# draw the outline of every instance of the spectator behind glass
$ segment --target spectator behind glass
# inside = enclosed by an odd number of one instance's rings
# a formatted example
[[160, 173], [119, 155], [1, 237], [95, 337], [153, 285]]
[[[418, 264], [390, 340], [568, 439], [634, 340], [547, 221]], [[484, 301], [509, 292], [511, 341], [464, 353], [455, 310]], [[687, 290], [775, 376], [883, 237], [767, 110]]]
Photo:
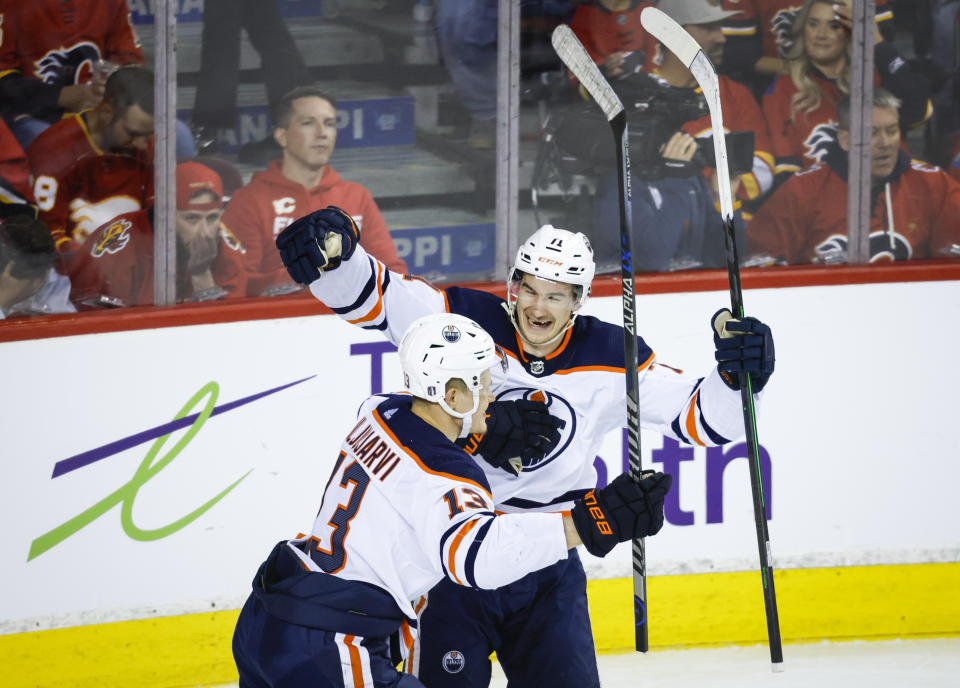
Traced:
[[4, 121], [0, 118], [0, 222], [3, 218], [16, 214], [27, 214], [33, 217], [37, 216], [32, 191], [30, 187], [30, 171], [26, 156], [16, 139]]
[[[702, 137], [701, 146], [712, 146], [712, 127], [707, 110], [694, 78], [685, 65], [663, 46], [658, 46], [661, 63], [654, 77], [644, 74], [630, 75], [620, 81], [624, 91], [628, 82], [653, 84], [642, 90], [644, 100], [652, 90], [648, 104], [660, 99], [665, 107], [672, 105], [676, 118], [668, 129], [674, 132], [660, 149], [663, 162], [660, 174], [648, 173], [644, 156], [635, 154], [635, 174], [632, 198], [632, 226], [635, 265], [642, 271], [655, 271], [724, 266], [725, 257], [715, 174], [710, 171], [709, 182], [703, 173], [704, 161], [698, 157], [698, 142], [693, 136]], [[744, 198], [755, 198], [773, 184], [772, 161], [765, 125], [757, 103], [746, 88], [722, 75], [720, 82], [721, 97], [728, 108], [726, 122], [731, 130], [750, 130], [759, 146], [751, 145], [747, 150], [747, 170], [732, 170], [731, 189], [735, 198], [740, 191]], [[716, 64], [722, 63], [724, 44], [721, 22], [730, 15], [706, 0], [662, 0], [658, 7], [684, 27]], [[595, 230], [592, 242], [602, 267], [610, 265], [619, 256], [619, 241], [610, 228], [619, 224], [618, 187], [615, 171], [610, 170], [600, 180], [594, 208]], [[638, 133], [652, 137], [651, 110], [636, 117], [633, 123]], [[738, 229], [743, 232], [742, 217], [737, 217]], [[739, 211], [740, 203], [735, 200], [734, 209]]]
[[[765, 92], [774, 79], [787, 71], [786, 57], [793, 43], [793, 28], [794, 22], [803, 5], [803, 0], [722, 0], [723, 9], [738, 10], [738, 14], [725, 21], [723, 30], [728, 41], [726, 66], [725, 71], [734, 78], [750, 85], [758, 96]], [[892, 40], [894, 31], [893, 20], [893, 0], [876, 0], [875, 20], [886, 40]]]
[[[899, 100], [883, 88], [874, 90], [871, 183], [871, 210], [869, 244], [870, 262], [931, 258], [960, 254], [960, 185], [939, 168], [912, 159], [900, 148], [901, 136], [898, 121]], [[848, 241], [847, 232], [848, 156], [850, 148], [850, 100], [846, 95], [838, 105], [839, 130], [836, 142], [831, 144], [823, 163], [793, 176], [761, 208], [748, 228], [748, 254], [759, 254], [792, 263], [833, 263], [846, 261]]]
[[143, 67], [129, 66], [115, 71], [107, 80], [103, 101], [93, 109], [62, 120], [44, 131], [26, 151], [34, 178], [34, 193], [40, 214], [54, 235], [58, 250], [67, 260], [94, 229], [123, 213], [132, 212], [151, 204], [153, 184], [152, 141], [154, 126], [154, 94], [153, 73]]
[[[754, 132], [753, 164], [750, 172], [741, 176], [741, 198], [746, 201], [754, 199], [772, 189], [775, 164], [770, 137], [761, 109], [748, 89], [725, 75], [719, 75], [720, 98], [724, 108], [724, 123], [726, 132]], [[722, 65], [725, 60], [726, 39], [721, 24], [731, 16], [730, 12], [718, 8], [709, 0], [660, 0], [659, 8], [683, 26], [716, 65]], [[685, 90], [689, 99], [700, 93], [696, 80], [684, 64], [665, 47], [659, 46], [660, 64], [655, 73], [672, 87]], [[706, 145], [712, 145], [712, 128], [710, 118], [708, 114], [684, 125], [683, 130], [696, 137], [706, 139]]]
[[[243, 247], [221, 223], [223, 190], [220, 177], [205, 165], [190, 161], [178, 164], [176, 171], [177, 205], [175, 219], [177, 262], [177, 301], [201, 301], [244, 296], [246, 277], [242, 262]], [[154, 250], [153, 213], [151, 208], [119, 216], [94, 232], [82, 246], [70, 270], [73, 285], [71, 299], [80, 309], [154, 304]]]
[[119, 65], [144, 63], [144, 56], [130, 20], [130, 12], [124, 0], [98, 0], [94, 2], [79, 0], [0, 0], [0, 12], [3, 18], [0, 47], [0, 110], [25, 149], [43, 129], [68, 113], [80, 112], [96, 106], [103, 96], [105, 73], [98, 74], [104, 60]]
[[[831, 142], [836, 139], [836, 101], [850, 91], [851, 15], [849, 0], [806, 0], [794, 23], [793, 45], [788, 54], [788, 73], [777, 80], [763, 98], [763, 108], [773, 140], [777, 174], [789, 175], [817, 162], [822, 162]], [[927, 84], [897, 52], [892, 44], [885, 42], [875, 25], [874, 31], [875, 85], [881, 85], [901, 101], [900, 124], [905, 127], [919, 126], [931, 115]]]
[[578, 37], [590, 56], [608, 79], [615, 79], [633, 73], [639, 69], [651, 70], [656, 56], [657, 41], [641, 27], [640, 14], [644, 8], [656, 3], [637, 0], [595, 0], [578, 5], [569, 23], [570, 27]]
[[70, 291], [70, 281], [52, 268], [57, 258], [53, 240], [47, 228], [40, 220], [20, 214], [0, 222], [0, 320], [13, 315], [34, 315], [38, 314], [75, 312], [67, 297]]
[[283, 159], [273, 161], [266, 170], [255, 174], [248, 185], [238, 190], [231, 199], [224, 216], [224, 223], [246, 248], [244, 258], [249, 280], [247, 290], [249, 296], [271, 295], [299, 290], [299, 286], [291, 281], [275, 247], [275, 236], [297, 218], [330, 205], [335, 205], [350, 213], [362, 232], [362, 246], [396, 272], [405, 273], [408, 267], [399, 256], [379, 209], [368, 191], [362, 185], [344, 180], [328, 163], [335, 147], [337, 133], [335, 100], [320, 89], [309, 86], [294, 89], [282, 98], [274, 114], [274, 136], [282, 151]]

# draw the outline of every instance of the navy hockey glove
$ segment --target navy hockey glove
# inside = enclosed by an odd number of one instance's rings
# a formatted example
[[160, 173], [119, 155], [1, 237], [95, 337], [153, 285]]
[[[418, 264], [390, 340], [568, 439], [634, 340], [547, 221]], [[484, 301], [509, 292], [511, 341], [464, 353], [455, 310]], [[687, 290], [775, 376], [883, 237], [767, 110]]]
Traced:
[[522, 469], [523, 463], [530, 463], [541, 459], [556, 447], [560, 439], [560, 430], [566, 425], [565, 421], [551, 415], [543, 402], [521, 400], [494, 402], [488, 405], [486, 421], [487, 429], [483, 435], [471, 435], [464, 448], [469, 454], [480, 454], [487, 462], [516, 476]]
[[735, 390], [740, 390], [740, 372], [749, 372], [753, 391], [757, 392], [762, 390], [775, 369], [775, 357], [774, 342], [770, 328], [755, 318], [747, 316], [741, 320], [734, 319], [731, 312], [724, 308], [714, 314], [711, 321], [714, 332], [715, 356], [719, 373], [727, 386]]
[[[342, 261], [350, 258], [360, 240], [360, 230], [351, 216], [343, 210], [335, 206], [329, 206], [297, 219], [276, 237], [276, 244], [284, 264], [293, 280], [301, 284], [308, 285], [318, 278], [321, 272], [336, 269]], [[328, 238], [330, 232], [336, 234], [336, 239]], [[338, 239], [340, 246], [338, 251], [336, 246]]]
[[588, 552], [601, 558], [611, 551], [618, 543], [653, 535], [660, 531], [664, 522], [663, 507], [664, 498], [672, 486], [672, 475], [651, 471], [645, 471], [639, 484], [628, 474], [622, 474], [604, 488], [590, 491], [583, 499], [576, 502], [570, 514], [580, 538]]

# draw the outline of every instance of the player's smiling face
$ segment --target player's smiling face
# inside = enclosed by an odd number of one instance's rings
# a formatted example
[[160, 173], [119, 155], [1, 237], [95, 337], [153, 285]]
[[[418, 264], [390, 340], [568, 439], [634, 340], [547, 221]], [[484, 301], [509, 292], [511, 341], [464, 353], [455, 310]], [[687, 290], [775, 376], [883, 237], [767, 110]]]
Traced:
[[[550, 281], [524, 274], [518, 287], [517, 300], [515, 310], [517, 323], [521, 334], [526, 341], [525, 346], [531, 354], [541, 356], [547, 355], [559, 345], [559, 341], [551, 342], [568, 324], [576, 304], [573, 285]], [[546, 348], [541, 348], [549, 342]]]

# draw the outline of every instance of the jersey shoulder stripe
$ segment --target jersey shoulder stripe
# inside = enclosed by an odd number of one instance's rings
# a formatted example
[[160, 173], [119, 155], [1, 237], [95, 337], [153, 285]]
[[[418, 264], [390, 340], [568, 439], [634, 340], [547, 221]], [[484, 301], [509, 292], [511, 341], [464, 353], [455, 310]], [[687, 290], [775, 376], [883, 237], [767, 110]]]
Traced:
[[471, 484], [483, 490], [486, 496], [492, 500], [490, 486], [482, 469], [468, 454], [447, 439], [444, 435], [411, 412], [410, 407], [412, 397], [404, 394], [390, 394], [372, 410], [371, 414], [375, 421], [395, 443], [401, 447], [416, 463], [425, 472]]
[[[576, 369], [595, 369], [600, 370], [609, 369], [624, 370], [624, 331], [621, 326], [606, 322], [592, 316], [579, 316], [574, 324], [571, 345], [567, 347], [566, 355], [559, 356], [557, 371], [572, 371]], [[637, 341], [638, 364], [642, 367], [652, 361], [653, 351], [639, 335]]]
[[475, 321], [492, 336], [497, 345], [518, 356], [519, 351], [514, 327], [504, 308], [505, 301], [501, 298], [489, 293], [467, 288], [455, 287], [450, 287], [445, 290], [449, 312], [465, 316]]

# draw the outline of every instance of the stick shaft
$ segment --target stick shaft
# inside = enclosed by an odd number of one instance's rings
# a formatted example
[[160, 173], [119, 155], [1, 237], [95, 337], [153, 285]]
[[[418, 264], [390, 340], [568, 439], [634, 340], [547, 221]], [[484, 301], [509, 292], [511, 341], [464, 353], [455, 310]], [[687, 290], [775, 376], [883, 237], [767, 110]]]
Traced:
[[[627, 442], [630, 473], [639, 482], [642, 473], [638, 393], [639, 373], [636, 322], [636, 302], [634, 276], [632, 265], [632, 245], [631, 234], [632, 218], [630, 168], [628, 142], [629, 136], [625, 112], [619, 112], [611, 122], [616, 145], [619, 189], [618, 197], [620, 225], [622, 304], [623, 317], [625, 376], [627, 412]], [[639, 538], [632, 541], [632, 557], [634, 592], [635, 649], [639, 652], [647, 652], [649, 648], [648, 607], [646, 592], [646, 560], [644, 539]]]
[[[741, 400], [748, 453], [750, 479], [764, 598], [771, 661], [776, 666], [783, 662], [782, 647], [771, 557], [771, 553], [756, 424], [756, 415], [749, 373], [740, 373]], [[716, 72], [706, 55], [700, 52], [690, 68], [701, 87], [710, 109], [720, 200], [732, 314], [738, 319], [745, 317], [732, 200], [721, 103]]]

